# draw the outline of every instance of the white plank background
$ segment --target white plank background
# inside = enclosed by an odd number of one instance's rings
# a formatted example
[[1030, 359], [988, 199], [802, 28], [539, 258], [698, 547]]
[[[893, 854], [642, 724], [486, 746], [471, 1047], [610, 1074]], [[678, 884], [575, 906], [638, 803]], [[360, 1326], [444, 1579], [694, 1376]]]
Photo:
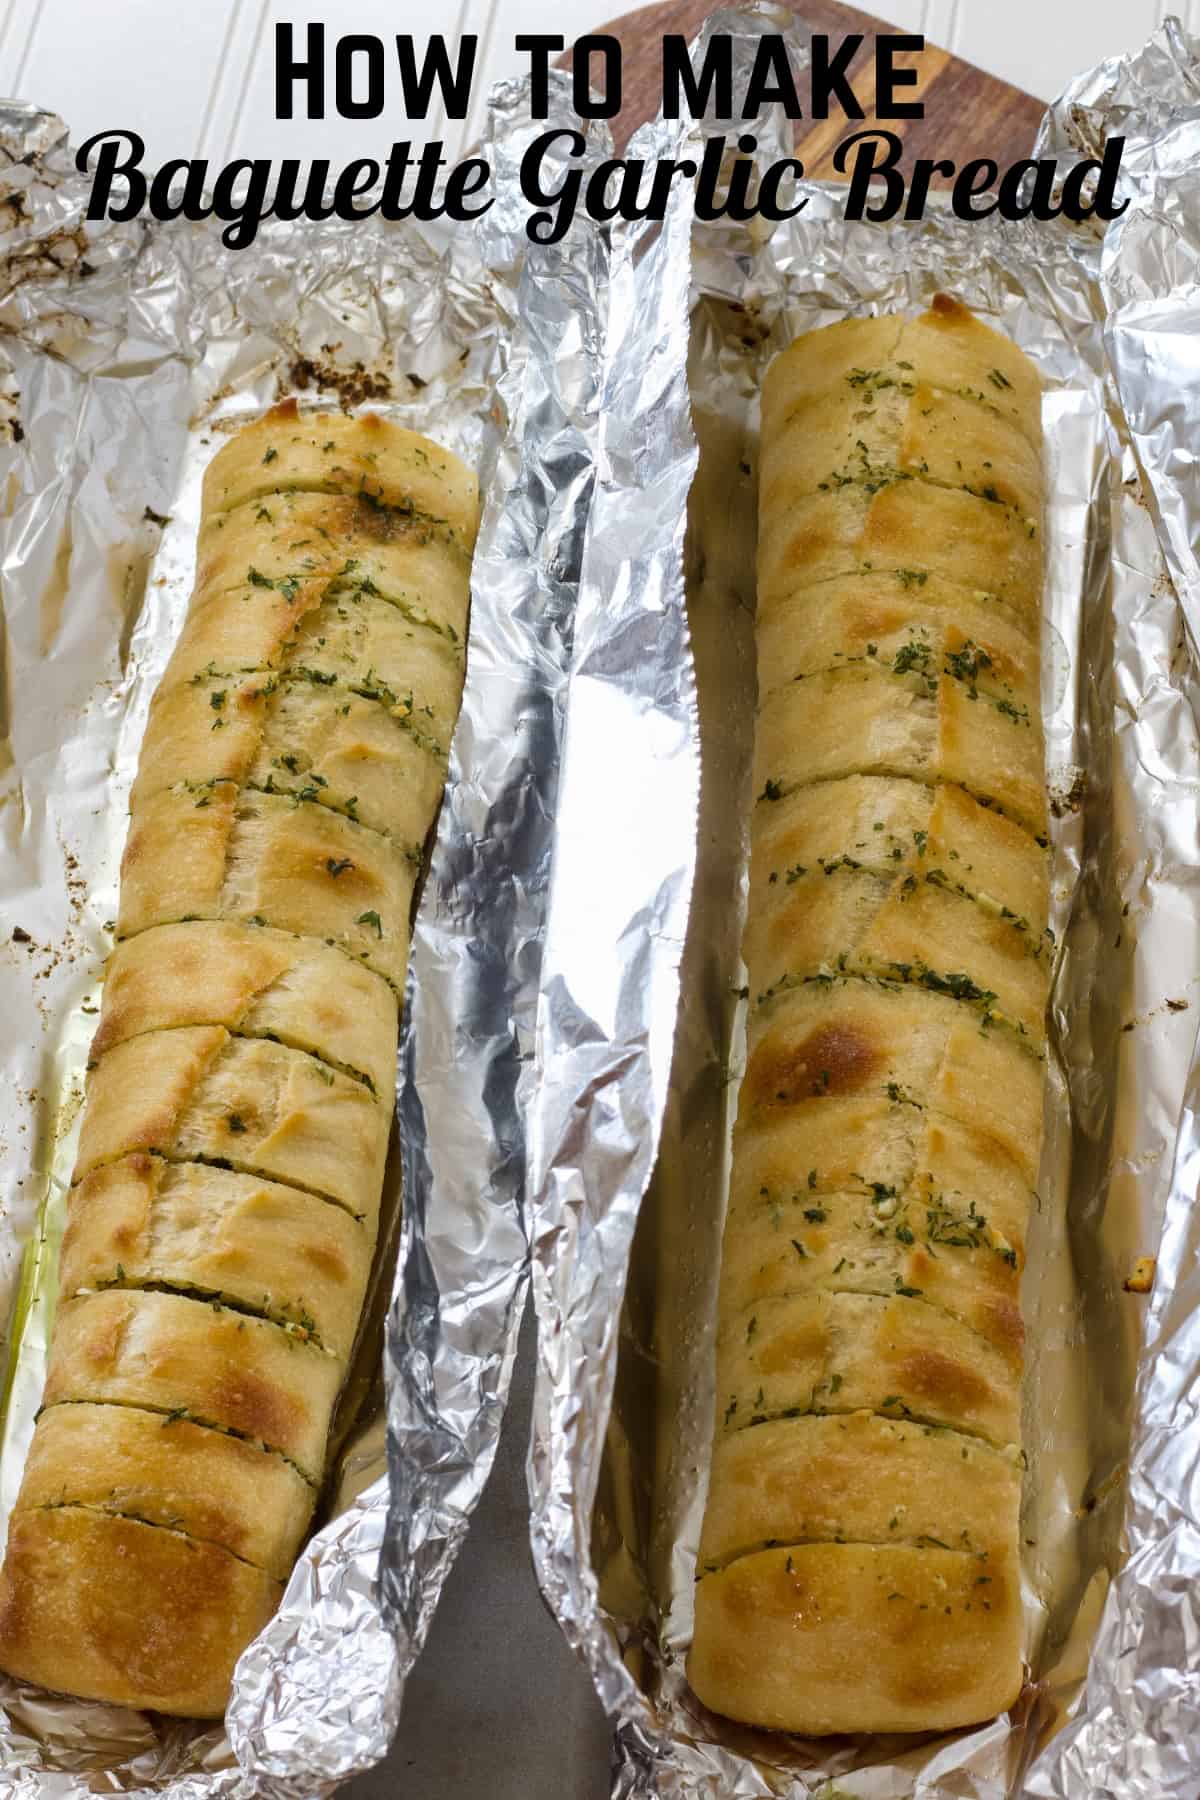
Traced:
[[[437, 28], [456, 40], [464, 31], [478, 34], [479, 49], [472, 115], [462, 126], [433, 117], [409, 129], [391, 108], [377, 122], [275, 120], [273, 116], [273, 26], [290, 19], [302, 44], [305, 23], [323, 20], [330, 42], [338, 31], [375, 34], [388, 43], [395, 32], [421, 33], [432, 28], [431, 8], [395, 4], [393, 0], [311, 0], [297, 7], [284, 0], [0, 0], [0, 93], [38, 102], [63, 115], [76, 142], [106, 128], [136, 129], [146, 141], [150, 167], [174, 156], [329, 156], [337, 162], [384, 152], [396, 137], [444, 138], [452, 155], [474, 140], [490, 82], [519, 71], [512, 38], [520, 32], [556, 32], [571, 40], [620, 11], [624, 0], [456, 0], [436, 18]], [[915, 31], [1042, 98], [1052, 98], [1074, 72], [1114, 52], [1138, 46], [1169, 11], [1200, 32], [1200, 0], [922, 0], [880, 0], [877, 10], [900, 29]]]

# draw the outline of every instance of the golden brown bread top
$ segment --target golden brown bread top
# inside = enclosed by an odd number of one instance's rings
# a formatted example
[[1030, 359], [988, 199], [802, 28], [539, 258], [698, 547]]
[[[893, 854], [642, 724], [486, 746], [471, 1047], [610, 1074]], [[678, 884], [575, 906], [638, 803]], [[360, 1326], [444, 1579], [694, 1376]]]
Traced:
[[374, 1239], [371, 1230], [337, 1206], [300, 1190], [261, 1178], [196, 1163], [173, 1164], [156, 1155], [134, 1153], [95, 1169], [71, 1189], [60, 1261], [60, 1294], [66, 1299], [83, 1290], [164, 1285], [202, 1299], [220, 1299], [262, 1317], [300, 1329], [344, 1361], [348, 1361], [357, 1331], [362, 1297], [368, 1279]]
[[728, 1215], [740, 1233], [743, 1215], [767, 1204], [778, 1209], [820, 1203], [823, 1197], [861, 1189], [882, 1204], [894, 1193], [904, 1205], [933, 1208], [961, 1201], [958, 1211], [982, 1219], [981, 1233], [1007, 1260], [1009, 1247], [1020, 1266], [1031, 1193], [1015, 1160], [1002, 1152], [995, 1139], [966, 1121], [941, 1115], [896, 1083], [875, 1092], [825, 1100], [819, 1105], [772, 1109], [744, 1121], [737, 1130]]
[[750, 1014], [750, 1055], [740, 1095], [739, 1119], [744, 1122], [785, 1109], [797, 1121], [839, 1099], [885, 1098], [893, 1087], [937, 1116], [989, 1136], [1031, 1187], [1036, 1176], [1038, 1145], [1030, 1136], [1030, 1121], [1041, 1118], [1042, 1066], [1014, 1034], [988, 1020], [987, 1012], [971, 998], [928, 991], [918, 983], [883, 982], [830, 976], [781, 994]]
[[1021, 1684], [1021, 1606], [1015, 1555], [986, 1559], [954, 1550], [846, 1544], [808, 1544], [759, 1551], [701, 1579], [696, 1589], [696, 1624], [687, 1668], [691, 1685], [705, 1705], [747, 1722], [815, 1735], [857, 1730], [910, 1732], [951, 1729], [1001, 1712], [1015, 1701]]
[[760, 506], [767, 517], [774, 513], [778, 495], [796, 496], [828, 491], [859, 481], [867, 485], [920, 478], [927, 482], [1013, 508], [1024, 518], [1041, 519], [1041, 448], [1030, 443], [1016, 422], [972, 397], [944, 390], [900, 370], [895, 381], [873, 371], [856, 371], [850, 394], [830, 389], [803, 405], [765, 442], [760, 468]]
[[816, 1289], [810, 1293], [768, 1296], [743, 1311], [724, 1315], [718, 1342], [716, 1401], [719, 1431], [727, 1435], [764, 1420], [814, 1412], [849, 1412], [865, 1409], [975, 1435], [1002, 1449], [1020, 1441], [1019, 1395], [1011, 1356], [923, 1296], [896, 1290], [890, 1295]]
[[304, 1334], [226, 1308], [167, 1293], [115, 1289], [65, 1301], [57, 1312], [44, 1398], [47, 1408], [72, 1400], [122, 1405], [170, 1416], [164, 1429], [181, 1418], [227, 1431], [288, 1457], [315, 1487], [321, 1482], [329, 1420], [344, 1372], [343, 1362], [309, 1343]]
[[366, 964], [401, 994], [407, 965], [411, 908], [419, 858], [417, 846], [403, 846], [324, 806], [237, 788], [231, 781], [194, 789], [182, 784], [143, 801], [132, 821], [122, 864], [118, 936], [125, 939], [156, 925], [199, 919], [227, 919], [262, 924], [329, 943]]
[[[134, 810], [154, 795], [183, 783], [199, 790], [212, 783], [226, 783], [327, 808], [385, 835], [400, 846], [419, 850], [439, 800], [445, 776], [445, 748], [424, 728], [435, 724], [432, 706], [415, 713], [412, 691], [399, 696], [376, 683], [364, 694], [336, 685], [255, 675], [223, 674], [158, 692], [146, 727], [143, 764], [131, 798]], [[447, 741], [462, 686], [458, 674], [447, 678], [439, 703]]]
[[1009, 1020], [1038, 1047], [1043, 1039], [1050, 948], [1044, 937], [981, 907], [971, 899], [912, 874], [899, 876], [844, 867], [817, 869], [784, 888], [778, 905], [760, 908], [748, 920], [745, 956], [762, 985], [751, 993], [752, 1005], [805, 977], [827, 970], [906, 980], [912, 970], [927, 970], [948, 981], [969, 967], [981, 1001], [995, 1016]]
[[887, 1186], [858, 1185], [855, 1192], [814, 1195], [802, 1190], [791, 1204], [768, 1202], [739, 1219], [737, 1230], [730, 1232], [722, 1264], [720, 1304], [723, 1316], [755, 1315], [760, 1300], [815, 1292], [918, 1296], [985, 1338], [1019, 1377], [1023, 1336], [1019, 1297], [1019, 1254], [984, 1214], [974, 1194], [915, 1189], [903, 1198]]
[[76, 1180], [133, 1152], [150, 1152], [174, 1161], [213, 1162], [299, 1187], [375, 1223], [390, 1126], [390, 1107], [358, 1081], [301, 1052], [269, 1040], [236, 1038], [217, 1025], [143, 1034], [112, 1048], [90, 1073], [76, 1167]]
[[1013, 423], [1036, 451], [1041, 446], [1041, 384], [1036, 368], [1007, 337], [987, 326], [954, 297], [939, 293], [925, 313], [917, 317], [852, 318], [798, 337], [772, 364], [762, 395], [763, 438], [772, 441], [798, 409], [813, 405], [830, 393], [838, 393], [850, 410], [888, 391], [886, 382], [923, 384], [942, 394], [957, 395]]
[[928, 881], [977, 901], [985, 912], [1017, 924], [1036, 941], [1045, 937], [1036, 927], [1045, 920], [1048, 904], [1048, 855], [1025, 830], [953, 785], [930, 786], [910, 779], [864, 775], [810, 785], [756, 808], [751, 850], [751, 924], [756, 931], [766, 920], [759, 917], [789, 904], [791, 887], [815, 874], [854, 868], [906, 880]]
[[1010, 610], [912, 570], [903, 578], [884, 572], [837, 578], [798, 590], [761, 619], [757, 635], [760, 700], [785, 683], [873, 659], [881, 668], [893, 668], [897, 658], [924, 672], [949, 675], [994, 705], [1004, 702], [1030, 713], [1031, 728], [1040, 732], [1040, 662], [1037, 638]]
[[314, 1490], [285, 1458], [227, 1433], [129, 1406], [66, 1402], [43, 1410], [35, 1430], [21, 1487], [21, 1507], [26, 1512], [45, 1507], [80, 1506], [180, 1532], [194, 1542], [214, 1545], [282, 1581], [288, 1576], [312, 1513]]
[[269, 505], [275, 494], [293, 491], [344, 497], [397, 516], [397, 527], [415, 527], [458, 544], [469, 556], [478, 522], [478, 485], [471, 471], [456, 457], [431, 440], [369, 413], [358, 417], [325, 413], [301, 414], [294, 399], [288, 399], [236, 433], [207, 466], [201, 503], [206, 520], [250, 502]]
[[920, 570], [996, 599], [1027, 619], [1036, 617], [1040, 605], [1042, 552], [1040, 524], [1017, 510], [964, 492], [913, 480], [878, 487], [857, 483], [814, 494], [794, 494], [781, 479], [774, 495], [776, 519], [762, 518], [759, 543], [759, 604], [765, 613], [804, 585], [867, 571]]
[[[465, 638], [469, 582], [469, 556], [444, 533], [434, 533], [418, 514], [381, 507], [365, 499], [287, 489], [201, 518], [193, 611], [207, 609], [212, 598], [236, 590], [245, 602], [254, 588], [263, 607], [273, 608], [272, 591], [285, 605], [275, 616], [294, 620], [317, 603], [317, 596], [351, 608], [370, 597], [385, 600], [413, 624], [430, 629], [461, 650]], [[228, 626], [239, 630], [238, 615], [247, 609], [240, 603]]]
[[438, 590], [449, 590], [436, 607], [427, 582], [419, 590], [429, 601], [428, 607], [387, 598], [365, 576], [350, 590], [333, 578], [314, 579], [293, 591], [287, 575], [276, 576], [274, 585], [252, 564], [252, 574], [263, 577], [237, 586], [202, 590], [195, 596], [162, 684], [168, 687], [183, 686], [208, 676], [223, 677], [255, 671], [299, 678], [304, 670], [345, 687], [366, 686], [368, 676], [402, 694], [411, 688], [423, 706], [455, 675], [460, 681], [465, 648], [455, 621], [465, 616], [466, 584], [442, 548], [424, 547], [420, 557], [435, 564]]
[[886, 667], [877, 658], [797, 680], [775, 690], [760, 708], [756, 736], [754, 787], [763, 804], [806, 784], [860, 774], [903, 777], [930, 784], [955, 783], [978, 801], [997, 808], [1039, 839], [1047, 831], [1043, 739], [1028, 708], [994, 701], [939, 668], [927, 647], [915, 634]]
[[[1020, 1500], [1021, 1477], [1016, 1459], [960, 1434], [865, 1411], [773, 1420], [727, 1436], [717, 1442], [698, 1564], [702, 1573], [777, 1541], [789, 1545], [827, 1541], [940, 1548], [995, 1554], [1011, 1544]], [[941, 1541], [949, 1518], [957, 1523], [953, 1544]]]
[[235, 1659], [275, 1612], [283, 1587], [269, 1575], [217, 1546], [157, 1526], [76, 1506], [32, 1510], [21, 1507], [12, 1517], [0, 1587], [0, 1635], [5, 1669], [24, 1680], [117, 1704], [199, 1717], [218, 1717], [223, 1714]]
[[411, 518], [356, 500], [288, 491], [202, 519], [198, 550], [197, 580], [186, 625], [163, 677], [166, 685], [180, 685], [213, 663], [218, 667], [319, 666], [347, 680], [356, 665], [400, 673], [406, 666], [387, 647], [406, 644], [412, 653], [437, 652], [450, 667], [463, 661], [469, 593], [469, 558], [443, 536], [435, 536]]
[[763, 394], [759, 554], [759, 616], [796, 590], [836, 576], [884, 570], [911, 580], [944, 580], [999, 601], [1030, 621], [1039, 615], [1041, 575], [1040, 386], [1036, 372], [1018, 350], [945, 295], [920, 319], [849, 320], [798, 340], [773, 363]]
[[362, 1077], [381, 1098], [389, 1097], [394, 1082], [397, 1011], [396, 996], [384, 981], [326, 944], [268, 928], [218, 920], [157, 926], [116, 946], [105, 969], [103, 1013], [90, 1050], [93, 1065], [112, 1047], [142, 1033], [196, 1025], [220, 1025], [245, 1037], [269, 1037], [317, 1056], [332, 1067]]

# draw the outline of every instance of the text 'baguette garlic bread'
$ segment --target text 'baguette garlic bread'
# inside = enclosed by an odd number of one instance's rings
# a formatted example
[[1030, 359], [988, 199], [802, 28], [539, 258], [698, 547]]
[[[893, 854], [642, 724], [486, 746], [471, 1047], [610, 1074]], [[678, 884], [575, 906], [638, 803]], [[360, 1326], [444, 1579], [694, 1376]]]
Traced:
[[196, 585], [182, 633], [152, 704], [131, 804], [115, 949], [108, 965], [63, 1242], [47, 1383], [0, 1574], [0, 1665], [15, 1676], [90, 1698], [183, 1715], [220, 1715], [237, 1657], [275, 1610], [323, 1484], [329, 1424], [353, 1349], [376, 1243], [414, 889], [441, 793], [464, 678], [470, 563], [479, 507], [474, 476], [437, 444], [374, 416], [301, 415], [289, 401], [229, 440], [205, 474]]
[[750, 1724], [809, 1734], [943, 1730], [984, 1720], [1014, 1703], [1023, 1681], [1018, 1535], [1022, 1345], [1019, 1280], [1042, 1131], [1045, 1011], [1051, 962], [1039, 654], [1043, 499], [1039, 379], [1021, 352], [942, 295], [923, 317], [852, 320], [803, 336], [774, 362], [763, 389], [758, 626], [759, 706], [745, 955], [749, 981], [748, 1062], [740, 1093], [720, 1284], [714, 1451], [699, 1561], [689, 1681], [706, 1706]]

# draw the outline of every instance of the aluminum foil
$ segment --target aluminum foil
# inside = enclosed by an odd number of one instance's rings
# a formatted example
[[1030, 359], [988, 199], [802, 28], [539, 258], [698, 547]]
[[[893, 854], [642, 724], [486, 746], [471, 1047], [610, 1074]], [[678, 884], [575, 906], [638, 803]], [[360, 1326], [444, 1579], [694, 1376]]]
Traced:
[[[466, 694], [413, 948], [399, 1088], [406, 1196], [402, 1270], [390, 1314], [402, 1157], [389, 1158], [381, 1254], [353, 1368], [335, 1423], [335, 1462], [319, 1520], [276, 1617], [240, 1660], [224, 1726], [201, 1727], [57, 1697], [0, 1680], [0, 1793], [22, 1797], [168, 1792], [179, 1800], [312, 1800], [384, 1754], [396, 1722], [402, 1686], [495, 1448], [527, 1275], [517, 1083], [528, 1051], [549, 856], [564, 659], [574, 600], [570, 543], [585, 519], [590, 477], [585, 429], [567, 434], [593, 385], [604, 260], [586, 220], [552, 253], [527, 249], [514, 169], [530, 129], [526, 94], [512, 86], [495, 96], [487, 145], [498, 203], [474, 228], [442, 239], [384, 221], [266, 224], [253, 248], [230, 254], [208, 224], [85, 225], [87, 183], [75, 173], [60, 120], [18, 102], [0, 106], [0, 595], [0, 835], [0, 973], [4, 1010], [0, 1112], [0, 1314], [10, 1320], [0, 1459], [0, 1517], [12, 1507], [40, 1395], [83, 1070], [116, 903], [126, 804], [150, 697], [174, 642], [190, 592], [202, 471], [226, 433], [290, 391], [316, 407], [373, 408], [454, 448], [479, 470], [485, 508], [475, 568]], [[564, 77], [553, 86], [549, 125], [574, 125]]]
[[[616, 233], [613, 263], [639, 285], [641, 335], [653, 348], [658, 400], [638, 450], [646, 491], [677, 507], [699, 441], [684, 562], [702, 750], [698, 861], [669, 1084], [658, 1001], [676, 966], [676, 937], [626, 940], [606, 963], [599, 949], [559, 973], [559, 994], [624, 995], [638, 955], [642, 1003], [615, 1015], [619, 1030], [575, 1057], [581, 1004], [547, 1008], [541, 1060], [554, 1075], [531, 1122], [535, 1273], [542, 1346], [533, 1456], [534, 1552], [547, 1597], [592, 1673], [617, 1730], [615, 1796], [984, 1797], [1196, 1794], [1186, 1706], [1196, 1706], [1194, 1579], [1200, 1563], [1191, 1471], [1200, 1459], [1195, 1399], [1195, 1079], [1189, 1088], [1200, 977], [1197, 679], [1187, 616], [1200, 590], [1191, 564], [1177, 600], [1155, 530], [1173, 516], [1181, 544], [1194, 541], [1198, 498], [1186, 423], [1197, 415], [1196, 217], [1178, 188], [1188, 108], [1200, 98], [1193, 49], [1170, 26], [1138, 62], [1108, 65], [1058, 108], [1065, 156], [1091, 152], [1108, 119], [1129, 133], [1132, 177], [1152, 195], [1108, 242], [1066, 226], [957, 221], [942, 207], [912, 225], [847, 225], [836, 189], [808, 186], [809, 209], [771, 235], [692, 223], [686, 193], [666, 223]], [[683, 1676], [711, 1432], [715, 1286], [743, 1032], [739, 1001], [754, 684], [753, 630], [757, 390], [770, 357], [799, 332], [848, 315], [924, 307], [939, 288], [954, 292], [1028, 351], [1043, 373], [1049, 509], [1043, 704], [1053, 811], [1053, 925], [1059, 946], [1052, 997], [1046, 1145], [1023, 1297], [1030, 1338], [1024, 1432], [1030, 1467], [1022, 1525], [1029, 1681], [1011, 1716], [941, 1737], [809, 1740], [742, 1729], [701, 1709]], [[613, 391], [629, 391], [645, 348], [615, 333], [607, 347]], [[1124, 1290], [1137, 1258], [1154, 1255], [1171, 1195], [1154, 1301]], [[734, 33], [741, 67], [771, 15], [750, 11], [709, 21]], [[655, 154], [685, 153], [698, 128], [661, 123], [646, 132]], [[635, 837], [623, 812], [614, 864], [627, 891]], [[782, 120], [752, 121], [764, 157], [780, 154]], [[1157, 1362], [1142, 1354], [1148, 1306]]]
[[[1108, 1593], [1078, 1713], [1034, 1770], [1029, 1791], [1040, 1796], [1073, 1796], [1084, 1782], [1097, 1795], [1193, 1796], [1200, 1778], [1200, 1668], [1197, 1657], [1200, 1520], [1195, 1472], [1200, 1463], [1199, 1233], [1194, 1209], [1200, 1174], [1200, 1063], [1193, 1061], [1180, 1118], [1138, 1386], [1126, 1519], [1127, 1556]], [[1099, 256], [1109, 362], [1132, 445], [1130, 479], [1140, 482], [1183, 614], [1174, 639], [1179, 662], [1200, 643], [1200, 490], [1195, 475], [1194, 422], [1200, 400], [1200, 47], [1171, 19], [1138, 56], [1108, 63], [1074, 83], [1047, 116], [1041, 139], [1048, 145], [1084, 149], [1118, 131], [1126, 134], [1122, 189], [1129, 208], [1107, 233]], [[1160, 768], [1160, 808], [1173, 827], [1156, 847], [1198, 877], [1197, 771], [1171, 754]]]

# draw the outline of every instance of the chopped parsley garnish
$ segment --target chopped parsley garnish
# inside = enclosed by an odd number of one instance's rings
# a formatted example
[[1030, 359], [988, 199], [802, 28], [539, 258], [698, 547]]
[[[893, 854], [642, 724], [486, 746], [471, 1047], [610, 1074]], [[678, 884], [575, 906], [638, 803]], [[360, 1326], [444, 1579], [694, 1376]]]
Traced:
[[926, 672], [929, 658], [929, 647], [914, 640], [900, 648], [893, 659], [892, 668], [894, 673], [902, 674], [915, 670]]
[[926, 1233], [929, 1243], [962, 1248], [978, 1248], [986, 1241], [987, 1218], [979, 1212], [976, 1202], [972, 1199], [965, 1213], [956, 1213], [946, 1202], [945, 1196], [940, 1195], [926, 1207]]
[[968, 640], [959, 650], [946, 653], [945, 660], [946, 673], [959, 680], [973, 685], [980, 669], [992, 667], [992, 659], [988, 653], [975, 644], [972, 640]]

